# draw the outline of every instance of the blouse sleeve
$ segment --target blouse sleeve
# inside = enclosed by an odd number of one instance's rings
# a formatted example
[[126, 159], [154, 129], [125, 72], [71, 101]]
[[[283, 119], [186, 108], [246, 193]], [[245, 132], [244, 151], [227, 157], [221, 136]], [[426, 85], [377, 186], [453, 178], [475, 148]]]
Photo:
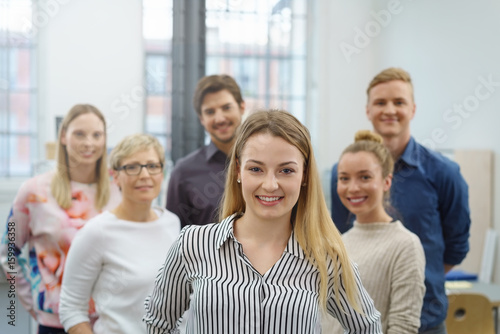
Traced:
[[[17, 194], [7, 220], [4, 234], [1, 240], [0, 247], [0, 262], [8, 280], [14, 279], [16, 284], [16, 296], [25, 309], [29, 312], [33, 311], [32, 284], [38, 284], [39, 278], [37, 271], [31, 269], [30, 263], [31, 259], [34, 255], [28, 247], [24, 247], [29, 241], [31, 235], [30, 224], [30, 213], [28, 204], [31, 179], [24, 183], [20, 188]], [[32, 261], [36, 261], [35, 257]]]
[[90, 322], [89, 315], [89, 301], [91, 297], [94, 284], [102, 268], [102, 246], [105, 242], [102, 238], [102, 234], [99, 228], [99, 224], [88, 224], [93, 222], [89, 221], [77, 234], [73, 241], [68, 254], [62, 285], [60, 299], [59, 318], [67, 332], [70, 328], [80, 323], [86, 322]]
[[[347, 294], [343, 282], [339, 288], [339, 299], [336, 298], [333, 289], [333, 282], [330, 283], [329, 294], [330, 298], [327, 302], [327, 310], [329, 314], [336, 318], [344, 329], [345, 333], [374, 334], [382, 334], [382, 330], [380, 314], [375, 308], [373, 301], [363, 286], [359, 274], [357, 267], [354, 263], [351, 263], [355, 276], [355, 281], [360, 303], [363, 313], [362, 315], [354, 309], [347, 300]], [[339, 266], [340, 274], [342, 278], [342, 270]]]
[[145, 305], [146, 313], [143, 319], [147, 327], [148, 334], [176, 333], [177, 322], [189, 307], [189, 303], [191, 287], [188, 281], [185, 263], [183, 253], [183, 245], [185, 241], [185, 231], [189, 229], [188, 227], [181, 231], [181, 233], [168, 252], [167, 257], [156, 278], [152, 294], [146, 298]]
[[417, 333], [420, 326], [420, 317], [425, 291], [425, 286], [424, 282], [425, 276], [425, 257], [423, 249], [419, 239], [415, 236], [411, 242], [406, 242], [401, 247], [401, 251], [396, 260], [392, 275], [390, 303], [389, 309], [387, 317], [388, 321], [387, 334]]

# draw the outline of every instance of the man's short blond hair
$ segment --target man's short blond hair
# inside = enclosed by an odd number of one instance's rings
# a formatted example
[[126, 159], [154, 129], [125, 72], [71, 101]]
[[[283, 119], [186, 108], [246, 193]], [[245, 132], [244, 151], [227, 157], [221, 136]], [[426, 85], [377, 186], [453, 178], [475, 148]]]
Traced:
[[395, 80], [400, 80], [409, 84], [411, 88], [412, 96], [413, 100], [413, 86], [410, 74], [401, 68], [390, 67], [384, 70], [375, 76], [370, 83], [367, 89], [367, 94], [369, 97], [370, 90], [374, 87], [379, 84], [384, 83]]

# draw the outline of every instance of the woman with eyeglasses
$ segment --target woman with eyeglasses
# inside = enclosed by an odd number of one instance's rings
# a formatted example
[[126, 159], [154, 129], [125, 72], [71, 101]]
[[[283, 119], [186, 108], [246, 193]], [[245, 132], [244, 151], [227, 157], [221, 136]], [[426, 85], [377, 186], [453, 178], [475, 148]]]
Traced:
[[[149, 135], [137, 134], [125, 138], [111, 151], [110, 160], [114, 181], [122, 192], [122, 201], [114, 210], [105, 212], [88, 222], [75, 238], [69, 253], [62, 285], [60, 304], [60, 320], [69, 334], [104, 333], [146, 333], [146, 326], [142, 322], [144, 298], [151, 292], [154, 280], [169, 248], [180, 232], [180, 222], [177, 216], [163, 208], [152, 206], [153, 200], [159, 195], [163, 178], [164, 151], [157, 139]], [[92, 329], [87, 310], [90, 297], [94, 300], [98, 318]]]

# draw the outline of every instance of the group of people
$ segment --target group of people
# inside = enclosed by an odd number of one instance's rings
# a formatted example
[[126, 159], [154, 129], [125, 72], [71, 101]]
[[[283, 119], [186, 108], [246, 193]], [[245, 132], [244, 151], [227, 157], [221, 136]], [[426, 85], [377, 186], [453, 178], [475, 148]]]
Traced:
[[[469, 250], [469, 242], [470, 216], [467, 185], [459, 170], [459, 166], [444, 156], [421, 145], [411, 136], [410, 123], [416, 111], [412, 81], [410, 75], [401, 68], [388, 68], [375, 76], [369, 84], [367, 91], [367, 99], [366, 114], [373, 126], [374, 131], [382, 137], [383, 142], [394, 162], [391, 175], [390, 202], [391, 206], [386, 206], [387, 213], [395, 220], [400, 220], [406, 229], [418, 236], [425, 254], [425, 293], [421, 312], [419, 333], [434, 334], [446, 334], [445, 319], [447, 314], [448, 302], [445, 289], [445, 274], [464, 259]], [[366, 190], [359, 189], [361, 198], [356, 196], [344, 197], [341, 166], [341, 162], [333, 167], [331, 179], [331, 212], [333, 220], [342, 233], [346, 232], [347, 241], [351, 243], [361, 236], [360, 225], [355, 222], [353, 232], [349, 231], [357, 216], [353, 208], [364, 203], [364, 196], [369, 200]], [[400, 308], [401, 304], [394, 304], [389, 307]], [[374, 269], [373, 274], [379, 275], [378, 269]], [[357, 243], [356, 247], [365, 248]], [[375, 290], [370, 294], [375, 297]], [[368, 261], [362, 257], [360, 261]]]
[[151, 206], [160, 192], [163, 178], [164, 150], [156, 138], [142, 134], [131, 135], [123, 139], [112, 151], [108, 161], [106, 145], [106, 122], [101, 112], [92, 105], [80, 104], [74, 106], [63, 119], [59, 132], [56, 169], [28, 180], [21, 186], [14, 201], [8, 220], [15, 228], [13, 238], [3, 237], [0, 250], [1, 262], [8, 277], [14, 276], [16, 280], [16, 297], [39, 324], [38, 334], [78, 333], [140, 333], [146, 330], [141, 321], [144, 298], [152, 288], [154, 278], [170, 246], [181, 231], [179, 217], [163, 208]]
[[[346, 148], [332, 171], [332, 201], [330, 211], [325, 201], [308, 129], [288, 112], [277, 110], [254, 111], [244, 119], [245, 103], [235, 79], [226, 75], [210, 75], [199, 80], [193, 100], [194, 108], [211, 141], [207, 145], [179, 160], [170, 176], [165, 210], [152, 204], [160, 192], [165, 161], [163, 148], [153, 136], [141, 134], [126, 137], [106, 156], [106, 124], [103, 115], [92, 105], [77, 105], [68, 112], [60, 128], [56, 170], [34, 177], [21, 185], [7, 222], [16, 225], [14, 241], [4, 236], [0, 249], [0, 259], [5, 272], [16, 272], [17, 297], [39, 324], [39, 333], [177, 333], [182, 322], [186, 333], [367, 333], [447, 333], [444, 325], [447, 309], [444, 274], [467, 255], [470, 223], [467, 186], [454, 162], [418, 144], [410, 134], [410, 122], [416, 110], [410, 76], [403, 69], [389, 68], [378, 74], [369, 85], [366, 112], [375, 130], [357, 132], [355, 142]], [[9, 266], [15, 253], [15, 271]]]

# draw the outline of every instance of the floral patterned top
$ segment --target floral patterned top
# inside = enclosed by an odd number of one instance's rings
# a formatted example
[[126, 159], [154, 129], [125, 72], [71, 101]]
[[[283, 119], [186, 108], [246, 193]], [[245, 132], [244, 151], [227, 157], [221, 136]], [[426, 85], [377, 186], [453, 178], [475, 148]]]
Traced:
[[[113, 209], [119, 204], [121, 196], [116, 185], [110, 184], [110, 199], [105, 207], [101, 210], [96, 210], [94, 204], [97, 188], [97, 184], [85, 184], [71, 181], [72, 201], [72, 206], [66, 210], [60, 207], [51, 193], [50, 186], [56, 171], [50, 171], [27, 180], [20, 188], [17, 194], [7, 221], [6, 231], [0, 242], [0, 262], [5, 272], [7, 279], [11, 282], [14, 277], [16, 282], [15, 295], [25, 308], [36, 313], [38, 323], [45, 326], [62, 328], [59, 318], [59, 298], [66, 257], [73, 238], [79, 229], [91, 218], [105, 210]], [[90, 311], [94, 311], [91, 304]]]

